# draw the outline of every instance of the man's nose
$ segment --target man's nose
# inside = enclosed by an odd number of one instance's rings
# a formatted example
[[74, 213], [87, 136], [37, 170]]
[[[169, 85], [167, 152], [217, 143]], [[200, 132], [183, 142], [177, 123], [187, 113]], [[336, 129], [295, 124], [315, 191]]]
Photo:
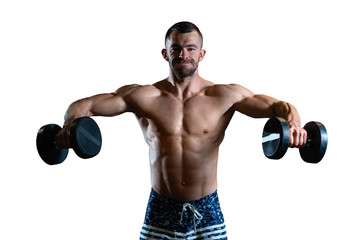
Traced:
[[184, 49], [183, 49], [180, 51], [179, 58], [186, 59], [187, 55], [187, 51]]

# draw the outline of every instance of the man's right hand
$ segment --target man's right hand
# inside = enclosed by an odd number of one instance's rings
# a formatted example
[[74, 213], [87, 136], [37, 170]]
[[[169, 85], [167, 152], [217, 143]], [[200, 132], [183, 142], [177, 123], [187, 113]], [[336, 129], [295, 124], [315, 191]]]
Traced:
[[56, 136], [56, 145], [60, 148], [71, 148], [70, 137], [70, 131], [71, 121], [70, 123], [66, 123]]

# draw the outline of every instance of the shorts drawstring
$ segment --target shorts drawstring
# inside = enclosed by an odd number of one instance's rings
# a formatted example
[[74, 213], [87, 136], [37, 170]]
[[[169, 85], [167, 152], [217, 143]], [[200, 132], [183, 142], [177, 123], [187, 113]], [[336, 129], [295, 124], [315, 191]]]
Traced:
[[189, 203], [184, 203], [183, 206], [181, 214], [180, 224], [182, 222], [184, 210], [185, 211], [186, 211], [188, 207], [193, 213], [193, 216], [194, 230], [196, 233], [196, 225], [195, 221], [197, 220], [201, 220], [203, 217], [195, 208], [194, 206]]

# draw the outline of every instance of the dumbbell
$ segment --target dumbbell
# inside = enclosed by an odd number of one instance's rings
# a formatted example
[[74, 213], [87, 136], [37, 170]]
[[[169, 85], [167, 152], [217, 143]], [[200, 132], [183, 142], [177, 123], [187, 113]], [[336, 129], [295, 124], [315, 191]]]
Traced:
[[[75, 119], [70, 126], [69, 134], [71, 147], [79, 157], [85, 159], [93, 157], [97, 155], [100, 151], [102, 143], [101, 133], [99, 127], [93, 119], [89, 117], [80, 117], [82, 118]], [[59, 148], [56, 144], [56, 136], [61, 129], [60, 125], [52, 124], [47, 124], [40, 128], [37, 134], [36, 143], [38, 152], [43, 161], [49, 165], [53, 165], [62, 163], [66, 158], [68, 154], [68, 149], [64, 148]]]
[[[262, 145], [264, 154], [267, 158], [272, 159], [278, 159], [282, 158], [285, 154], [289, 146], [289, 142], [290, 136], [289, 126], [286, 120], [278, 117], [273, 117], [268, 120], [265, 125], [263, 130], [262, 139]], [[304, 128], [307, 132], [307, 136], [308, 140], [305, 146], [299, 149], [300, 154], [302, 159], [306, 162], [311, 163], [317, 163], [321, 161], [326, 151], [328, 140], [327, 132], [325, 127], [322, 123], [313, 121], [306, 124]]]

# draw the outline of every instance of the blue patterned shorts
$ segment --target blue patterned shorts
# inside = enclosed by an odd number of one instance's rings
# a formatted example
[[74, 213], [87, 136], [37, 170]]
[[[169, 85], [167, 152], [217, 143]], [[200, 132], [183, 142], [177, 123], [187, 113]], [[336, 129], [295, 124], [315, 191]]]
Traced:
[[175, 239], [189, 240], [200, 239], [210, 239], [227, 240], [226, 228], [224, 223], [224, 219], [220, 207], [217, 191], [210, 195], [194, 201], [186, 202], [170, 199], [156, 192], [152, 188], [147, 208], [144, 223], [140, 235], [140, 240]]

